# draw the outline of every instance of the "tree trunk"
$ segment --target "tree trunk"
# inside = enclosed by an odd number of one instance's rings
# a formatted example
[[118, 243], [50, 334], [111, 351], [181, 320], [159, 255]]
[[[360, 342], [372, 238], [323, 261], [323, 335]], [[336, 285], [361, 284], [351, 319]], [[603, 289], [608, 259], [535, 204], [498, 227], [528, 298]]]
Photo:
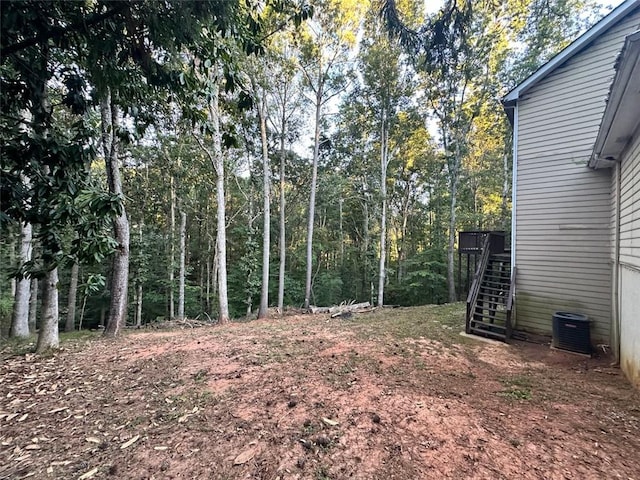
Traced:
[[379, 274], [378, 291], [377, 306], [381, 308], [384, 304], [384, 293], [386, 268], [386, 256], [387, 252], [386, 248], [387, 226], [386, 228], [387, 216], [387, 188], [386, 183], [388, 160], [388, 150], [387, 143], [388, 139], [387, 116], [387, 112], [383, 109], [382, 113], [381, 138], [381, 186], [382, 208], [381, 220], [380, 249]]
[[174, 276], [175, 254], [175, 229], [176, 217], [175, 213], [176, 207], [176, 202], [175, 181], [173, 173], [170, 178], [170, 255], [168, 271], [169, 289], [169, 319], [173, 319], [175, 315], [174, 288]]
[[186, 213], [181, 211], [180, 219], [181, 218], [179, 235], [180, 235], [180, 249], [179, 253], [180, 257], [179, 283], [178, 302], [178, 319], [184, 320], [185, 288], [185, 269], [186, 247]]
[[454, 271], [454, 266], [456, 230], [456, 210], [460, 160], [459, 155], [459, 149], [457, 146], [452, 171], [448, 173], [451, 175], [450, 183], [450, 210], [449, 235], [447, 253], [447, 272], [448, 294], [449, 302], [453, 302], [457, 301]]
[[267, 133], [266, 124], [266, 100], [264, 97], [258, 107], [260, 126], [262, 148], [263, 178], [263, 249], [261, 298], [258, 316], [259, 319], [268, 317], [269, 270], [270, 262], [270, 169], [268, 153]]
[[[24, 338], [29, 336], [29, 309], [31, 290], [31, 281], [28, 277], [24, 277], [16, 282], [13, 310], [10, 333], [10, 337]], [[18, 259], [20, 266], [31, 260], [32, 246], [32, 227], [30, 223], [25, 223], [21, 225], [21, 242], [20, 255]]]
[[314, 146], [312, 170], [310, 199], [309, 204], [309, 213], [307, 231], [306, 268], [305, 298], [304, 303], [304, 308], [308, 310], [310, 303], [312, 282], [313, 236], [315, 213], [315, 203], [318, 165], [319, 159], [320, 127], [323, 92], [321, 84], [316, 95], [315, 123], [314, 138]]
[[340, 252], [340, 258], [339, 265], [342, 270], [344, 262], [344, 256], [345, 252], [344, 243], [344, 239], [343, 216], [343, 208], [344, 200], [342, 196], [342, 192], [341, 190], [339, 201], [339, 230]]
[[209, 103], [209, 120], [211, 121], [213, 134], [213, 166], [217, 176], [216, 181], [217, 219], [217, 232], [216, 243], [218, 290], [219, 308], [219, 323], [223, 324], [229, 322], [229, 315], [227, 281], [226, 240], [226, 210], [224, 182], [225, 178], [224, 165], [224, 160], [222, 156], [222, 150], [219, 111], [219, 81], [217, 77], [218, 72], [212, 72], [216, 77], [212, 87], [211, 96]]
[[404, 279], [405, 271], [405, 261], [407, 257], [407, 238], [408, 222], [411, 205], [411, 187], [407, 185], [406, 194], [402, 202], [402, 213], [400, 233], [400, 239], [398, 251], [398, 271], [397, 280], [400, 285]]
[[251, 178], [252, 172], [250, 155], [248, 155], [249, 175], [248, 214], [248, 232], [246, 244], [247, 250], [245, 254], [247, 258], [247, 285], [249, 286], [246, 290], [247, 297], [245, 301], [246, 305], [246, 316], [248, 317], [252, 314], [253, 306], [253, 298], [254, 292], [251, 286], [253, 281], [254, 269], [253, 255], [254, 229], [254, 189], [253, 182]]
[[[135, 317], [136, 323], [136, 327], [140, 328], [142, 324], [143, 291], [143, 287], [144, 273], [142, 263], [138, 267], [138, 276], [136, 284], [136, 304], [135, 302], [136, 308]], [[139, 244], [141, 248], [145, 248], [143, 245], [143, 238], [144, 218], [141, 218], [139, 226]], [[148, 168], [146, 169], [147, 177], [147, 185], [148, 183]]]
[[52, 271], [47, 272], [43, 280], [42, 311], [42, 316], [36, 348], [36, 353], [40, 354], [52, 349], [57, 348], [59, 344], [58, 327], [59, 316], [58, 305], [58, 271], [55, 267]]
[[205, 310], [209, 315], [211, 312], [211, 276], [212, 278], [211, 269], [211, 252], [212, 250], [211, 239], [207, 230], [207, 246], [206, 269], [206, 305]]
[[[118, 245], [114, 254], [111, 283], [111, 296], [109, 310], [109, 315], [104, 333], [104, 336], [115, 337], [126, 323], [129, 259], [129, 244], [130, 236], [129, 223], [124, 205], [122, 205], [122, 212], [113, 220], [114, 237]], [[119, 168], [117, 132], [119, 120], [117, 106], [112, 102], [110, 92], [101, 100], [102, 137], [107, 177], [110, 193], [123, 196], [122, 186]]]
[[280, 176], [279, 181], [280, 185], [279, 222], [279, 272], [278, 295], [278, 311], [282, 315], [284, 306], [284, 289], [286, 265], [286, 214], [285, 209], [286, 205], [285, 188], [285, 173], [286, 163], [285, 140], [285, 135], [286, 113], [283, 106], [282, 122], [280, 140]]
[[31, 334], [35, 334], [36, 330], [37, 315], [38, 299], [38, 289], [39, 283], [38, 279], [34, 278], [31, 281], [31, 288], [29, 308], [29, 317], [28, 321], [29, 327], [29, 331]]
[[362, 293], [365, 294], [365, 292], [369, 293], [369, 301], [373, 304], [374, 300], [372, 295], [370, 293], [372, 289], [370, 287], [370, 270], [371, 268], [369, 255], [370, 241], [369, 222], [370, 224], [369, 205], [369, 200], [368, 185], [365, 179], [363, 177], [363, 196], [364, 196], [362, 204], [363, 208], [363, 222], [362, 226], [363, 230], [363, 243], [362, 247], [363, 251], [363, 261], [362, 284]]
[[[10, 242], [9, 255], [9, 265], [15, 265], [16, 257], [16, 241], [12, 238]], [[17, 284], [16, 278], [12, 276], [10, 280], [10, 293], [12, 298], [16, 296]]]
[[143, 296], [143, 287], [142, 282], [138, 282], [137, 288], [136, 319], [136, 327], [139, 328], [142, 326], [142, 318]]
[[69, 332], [74, 331], [75, 327], [76, 306], [77, 294], [78, 281], [79, 267], [77, 262], [74, 262], [71, 269], [71, 275], [68, 298], [68, 304], [67, 315], [65, 325], [65, 332]]

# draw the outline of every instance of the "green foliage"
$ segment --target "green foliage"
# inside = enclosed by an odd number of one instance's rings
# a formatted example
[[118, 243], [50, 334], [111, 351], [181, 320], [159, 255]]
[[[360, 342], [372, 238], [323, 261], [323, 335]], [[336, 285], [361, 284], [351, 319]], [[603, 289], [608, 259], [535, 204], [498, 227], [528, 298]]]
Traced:
[[7, 338], [11, 322], [11, 317], [13, 306], [13, 298], [8, 291], [3, 290], [0, 295], [0, 338]]
[[528, 2], [514, 2], [511, 6], [510, 17], [512, 31], [516, 33], [515, 39], [520, 46], [514, 53], [505, 70], [505, 76], [507, 80], [507, 88], [512, 88], [523, 80], [565, 47], [581, 33], [598, 19], [602, 7], [599, 2], [592, 0], [532, 0]]
[[323, 306], [340, 304], [341, 301], [345, 300], [343, 296], [343, 282], [338, 271], [324, 271], [317, 275], [313, 284], [313, 297], [317, 305], [325, 305]]
[[[306, 101], [298, 90], [285, 123], [286, 260], [285, 305], [301, 306], [304, 300], [305, 244], [311, 172], [305, 126], [311, 103], [322, 85], [325, 111], [339, 109], [321, 119], [319, 172], [313, 250], [314, 302], [321, 305], [370, 300], [377, 286], [382, 187], [386, 181], [389, 214], [386, 302], [405, 306], [447, 301], [446, 260], [453, 184], [458, 185], [455, 229], [502, 229], [509, 225], [510, 192], [503, 184], [510, 179], [508, 129], [498, 98], [562, 47], [590, 21], [595, 7], [591, 0], [489, 2], [447, 1], [440, 11], [426, 19], [421, 13], [422, 2], [383, 2], [384, 19], [397, 38], [388, 38], [374, 8], [365, 16], [366, 2], [315, 2], [316, 18], [306, 23], [314, 10], [304, 1], [191, 1], [81, 2], [24, 0], [4, 3], [0, 13], [0, 128], [1, 154], [0, 334], [10, 320], [9, 274], [40, 274], [58, 264], [61, 271], [61, 293], [65, 295], [69, 266], [76, 260], [82, 265], [80, 296], [86, 298], [85, 326], [96, 327], [108, 304], [109, 257], [116, 245], [110, 234], [112, 219], [125, 208], [131, 221], [130, 300], [142, 285], [144, 322], [168, 315], [169, 278], [171, 245], [170, 206], [188, 213], [187, 239], [186, 315], [193, 317], [214, 311], [216, 299], [207, 297], [207, 281], [213, 287], [216, 228], [215, 171], [196, 138], [209, 150], [212, 130], [207, 109], [213, 86], [219, 86], [226, 197], [228, 284], [232, 316], [241, 316], [258, 302], [261, 278], [261, 212], [258, 133], [250, 87], [251, 77], [269, 102], [268, 143], [272, 172], [272, 212], [278, 211], [280, 119], [286, 86], [306, 85]], [[124, 196], [106, 194], [96, 106], [108, 90], [124, 116], [118, 131]], [[15, 272], [16, 226], [24, 220], [33, 223], [39, 248], [33, 260]], [[277, 298], [277, 219], [272, 218], [270, 304]], [[389, 162], [386, 180], [380, 178], [381, 123], [389, 129]], [[360, 40], [357, 58], [348, 52]]]
[[405, 272], [402, 282], [395, 282], [390, 285], [386, 292], [387, 299], [390, 304], [410, 305], [439, 304], [444, 303], [447, 299], [446, 270], [446, 260], [444, 251], [438, 253], [433, 250], [428, 250], [407, 259], [404, 266]]

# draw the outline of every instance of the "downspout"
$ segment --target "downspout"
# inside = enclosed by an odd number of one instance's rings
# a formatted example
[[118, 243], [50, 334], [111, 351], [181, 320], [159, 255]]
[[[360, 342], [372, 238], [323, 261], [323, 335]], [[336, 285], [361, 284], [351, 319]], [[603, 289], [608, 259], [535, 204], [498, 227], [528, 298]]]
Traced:
[[611, 346], [614, 359], [614, 365], [618, 365], [620, 361], [620, 340], [621, 336], [620, 329], [620, 267], [620, 226], [621, 204], [621, 172], [622, 168], [621, 163], [616, 162], [615, 167], [615, 215], [614, 238], [614, 254], [613, 271], [612, 314], [611, 341]]
[[518, 111], [518, 102], [513, 107], [513, 142], [512, 149], [513, 147], [512, 162], [512, 210], [511, 233], [511, 265], [513, 269], [516, 265], [516, 229], [517, 193], [517, 169], [518, 136], [519, 120]]

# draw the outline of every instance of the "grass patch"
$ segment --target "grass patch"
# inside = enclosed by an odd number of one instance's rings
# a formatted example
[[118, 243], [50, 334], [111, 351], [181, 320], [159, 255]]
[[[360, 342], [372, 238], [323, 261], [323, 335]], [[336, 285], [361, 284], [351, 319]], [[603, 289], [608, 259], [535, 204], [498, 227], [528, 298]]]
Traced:
[[0, 342], [0, 354], [3, 356], [19, 356], [34, 352], [37, 338], [37, 335], [31, 335], [27, 337], [17, 338], [9, 338]]
[[102, 337], [102, 331], [80, 330], [75, 330], [71, 332], [60, 332], [59, 337], [61, 343], [70, 342], [86, 341]]
[[532, 400], [532, 386], [530, 378], [522, 375], [518, 375], [516, 376], [506, 377], [499, 380], [501, 384], [505, 387], [502, 391], [498, 392], [498, 395], [513, 400]]
[[415, 339], [423, 337], [443, 342], [444, 344], [461, 343], [462, 337], [458, 333], [464, 329], [466, 306], [462, 303], [441, 305], [431, 305], [407, 308], [400, 308], [392, 310], [386, 309], [380, 309], [372, 313], [355, 316], [353, 320], [347, 323], [360, 338], [371, 339], [390, 337], [400, 340], [407, 339]]

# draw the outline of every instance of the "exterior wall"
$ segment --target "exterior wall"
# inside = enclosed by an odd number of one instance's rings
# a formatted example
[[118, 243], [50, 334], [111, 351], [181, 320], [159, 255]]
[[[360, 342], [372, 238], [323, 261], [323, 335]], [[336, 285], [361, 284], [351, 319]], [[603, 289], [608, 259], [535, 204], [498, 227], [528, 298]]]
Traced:
[[640, 7], [630, 14], [603, 34], [584, 50], [571, 58], [534, 86], [518, 100], [517, 177], [515, 211], [515, 263], [517, 267], [516, 328], [550, 334], [553, 312], [558, 310], [585, 313], [592, 321], [592, 338], [594, 342], [609, 342], [611, 310], [611, 171], [607, 169], [592, 171], [587, 166], [602, 118], [610, 86], [615, 73], [614, 66], [626, 36], [640, 28]]
[[619, 288], [620, 302], [620, 361], [621, 367], [629, 379], [636, 387], [640, 387], [640, 132], [636, 132], [634, 143], [623, 158], [621, 163], [620, 214], [620, 281]]

